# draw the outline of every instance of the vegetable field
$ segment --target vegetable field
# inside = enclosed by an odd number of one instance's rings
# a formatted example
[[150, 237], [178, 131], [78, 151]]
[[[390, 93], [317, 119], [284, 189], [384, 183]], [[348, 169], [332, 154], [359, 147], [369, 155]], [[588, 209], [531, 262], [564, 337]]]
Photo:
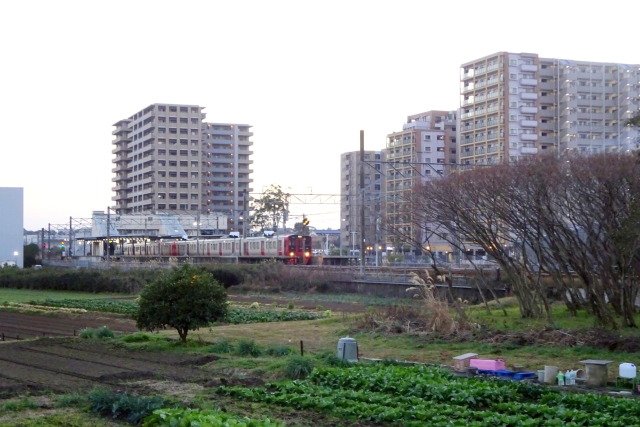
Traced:
[[465, 378], [436, 367], [375, 364], [354, 366], [350, 368], [327, 368], [315, 370], [308, 379], [269, 384], [262, 388], [222, 387], [217, 392], [238, 398], [307, 410], [320, 411], [348, 420], [407, 426], [506, 426], [635, 426], [640, 425], [640, 407], [636, 399], [619, 398], [591, 393], [583, 394], [567, 393], [530, 383], [488, 378]]

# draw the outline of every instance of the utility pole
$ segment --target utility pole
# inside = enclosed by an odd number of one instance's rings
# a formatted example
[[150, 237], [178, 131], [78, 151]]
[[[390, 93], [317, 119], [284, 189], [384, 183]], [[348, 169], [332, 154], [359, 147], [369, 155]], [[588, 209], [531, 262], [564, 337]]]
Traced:
[[244, 216], [243, 214], [244, 220], [243, 218], [242, 233], [242, 237], [244, 238], [248, 237], [246, 235], [247, 228], [246, 223], [248, 220], [247, 199], [247, 191], [245, 188], [243, 191], [243, 210]]
[[107, 207], [107, 221], [106, 225], [107, 229], [107, 237], [106, 256], [107, 268], [110, 268], [110, 207]]
[[361, 215], [360, 222], [360, 246], [361, 268], [361, 273], [364, 268], [365, 262], [365, 253], [364, 249], [365, 241], [365, 210], [364, 204], [365, 200], [364, 183], [364, 162], [365, 158], [364, 151], [364, 131], [360, 129], [360, 182], [361, 204], [360, 211]]
[[41, 230], [41, 247], [42, 251], [41, 256], [41, 263], [42, 265], [44, 258], [45, 260], [45, 253], [48, 248], [47, 249], [47, 245], [45, 242], [45, 230], [43, 227]]
[[68, 256], [71, 257], [73, 245], [72, 234], [72, 217], [70, 217], [69, 224], [69, 237]]

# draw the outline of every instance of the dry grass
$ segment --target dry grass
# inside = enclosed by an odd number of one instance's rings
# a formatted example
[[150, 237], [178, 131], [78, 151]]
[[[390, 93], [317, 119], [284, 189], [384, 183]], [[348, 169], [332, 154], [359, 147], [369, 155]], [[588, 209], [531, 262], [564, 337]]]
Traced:
[[[335, 349], [339, 338], [343, 337], [349, 325], [353, 323], [354, 315], [345, 315], [329, 318], [304, 321], [297, 321], [230, 325], [218, 326], [211, 328], [203, 328], [189, 333], [189, 340], [203, 341], [213, 343], [224, 339], [234, 343], [243, 340], [251, 340], [264, 347], [270, 347], [280, 345], [285, 346], [300, 347], [300, 341], [303, 341], [305, 352], [321, 352]], [[162, 334], [177, 339], [177, 332], [166, 330]]]

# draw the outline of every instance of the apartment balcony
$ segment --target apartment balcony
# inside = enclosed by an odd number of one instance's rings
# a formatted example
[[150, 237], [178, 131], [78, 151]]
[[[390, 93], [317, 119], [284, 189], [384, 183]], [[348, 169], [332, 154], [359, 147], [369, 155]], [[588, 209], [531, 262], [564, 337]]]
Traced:
[[540, 96], [540, 103], [543, 104], [549, 104], [551, 105], [555, 104], [556, 100], [557, 99], [553, 96], [551, 95]]
[[475, 89], [477, 86], [475, 84], [471, 83], [472, 84], [464, 85], [462, 88], [463, 93], [469, 92], [475, 90]]
[[112, 154], [116, 155], [120, 154], [125, 155], [133, 150], [127, 147], [127, 145], [123, 144], [119, 144], [112, 150]]
[[521, 64], [520, 66], [520, 70], [524, 72], [534, 72], [538, 71], [538, 66], [533, 64]]
[[521, 106], [520, 108], [520, 112], [524, 114], [537, 114], [538, 110], [538, 108], [537, 107]]
[[538, 86], [540, 90], [548, 90], [550, 91], [555, 90], [555, 82], [547, 80], [546, 82], [540, 81], [539, 86]]
[[536, 79], [535, 79], [524, 78], [520, 79], [520, 84], [523, 86], [537, 86], [538, 82], [538, 80]]
[[535, 120], [520, 120], [520, 126], [523, 127], [536, 127], [538, 126], [538, 122]]
[[118, 165], [110, 170], [112, 171], [110, 172], [115, 173], [124, 172], [128, 172], [132, 171], [132, 167], [127, 165]]
[[537, 154], [538, 152], [538, 148], [534, 147], [520, 147], [519, 151], [520, 151], [521, 154], [526, 155], [533, 154]]
[[524, 100], [534, 100], [538, 99], [538, 94], [534, 92], [524, 92], [520, 93], [520, 98]]
[[132, 131], [127, 127], [117, 127], [116, 129], [112, 131], [112, 135], [114, 135], [118, 136], [123, 139], [129, 139], [131, 138], [127, 135]]
[[475, 69], [470, 69], [462, 75], [462, 78], [465, 79], [473, 78], [474, 77], [476, 73], [475, 74]]
[[533, 133], [529, 134], [520, 134], [520, 139], [523, 141], [537, 141], [538, 137], [538, 135]]

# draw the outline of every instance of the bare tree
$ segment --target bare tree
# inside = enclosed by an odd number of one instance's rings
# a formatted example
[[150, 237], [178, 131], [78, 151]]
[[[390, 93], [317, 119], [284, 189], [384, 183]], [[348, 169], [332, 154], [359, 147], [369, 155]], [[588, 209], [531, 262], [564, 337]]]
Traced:
[[481, 247], [497, 262], [508, 278], [518, 302], [522, 317], [537, 317], [544, 314], [551, 322], [551, 310], [548, 297], [552, 283], [573, 313], [580, 308], [589, 309], [602, 325], [616, 328], [616, 316], [621, 316], [625, 325], [634, 326], [635, 302], [639, 291], [640, 252], [640, 169], [635, 157], [623, 154], [609, 154], [592, 156], [576, 156], [565, 159], [542, 156], [512, 164], [476, 169], [429, 182], [415, 189], [412, 202], [414, 225], [423, 229], [423, 236], [436, 235], [449, 241], [455, 248], [462, 248], [468, 241]]

